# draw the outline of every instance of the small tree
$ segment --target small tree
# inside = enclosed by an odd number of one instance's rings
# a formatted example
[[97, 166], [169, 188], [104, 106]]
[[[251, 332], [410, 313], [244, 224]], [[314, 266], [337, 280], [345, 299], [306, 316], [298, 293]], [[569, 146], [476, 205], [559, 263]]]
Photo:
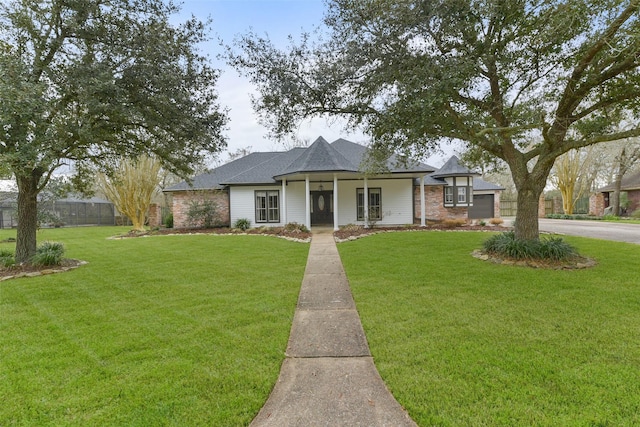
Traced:
[[99, 188], [111, 202], [115, 205], [116, 209], [125, 215], [131, 220], [134, 230], [144, 230], [147, 214], [152, 197], [157, 190], [162, 177], [161, 172], [161, 164], [159, 159], [144, 155], [134, 160], [128, 159], [121, 159], [116, 166], [112, 175], [98, 174], [97, 184]]
[[561, 193], [564, 213], [569, 214], [573, 213], [577, 200], [589, 191], [590, 187], [590, 165], [593, 159], [593, 147], [589, 147], [581, 150], [572, 150], [559, 157], [556, 161], [550, 176], [552, 182]]

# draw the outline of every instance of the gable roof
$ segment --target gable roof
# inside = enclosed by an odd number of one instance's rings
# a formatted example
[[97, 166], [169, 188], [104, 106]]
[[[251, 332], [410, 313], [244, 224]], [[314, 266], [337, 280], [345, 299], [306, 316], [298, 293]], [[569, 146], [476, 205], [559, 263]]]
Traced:
[[[633, 174], [623, 178], [621, 182], [621, 191], [637, 190], [640, 189], [640, 171]], [[615, 184], [611, 183], [606, 186], [601, 188], [596, 191], [598, 192], [610, 192], [615, 191]]]

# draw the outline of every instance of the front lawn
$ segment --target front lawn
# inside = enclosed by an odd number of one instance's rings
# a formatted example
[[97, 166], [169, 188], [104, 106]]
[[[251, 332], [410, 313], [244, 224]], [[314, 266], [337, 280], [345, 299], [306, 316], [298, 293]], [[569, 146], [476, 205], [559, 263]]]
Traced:
[[[13, 279], [0, 284], [0, 425], [127, 425], [131, 426], [188, 425], [247, 426], [263, 405], [277, 379], [284, 354], [306, 261], [309, 245], [263, 236], [168, 236], [106, 241], [107, 236], [125, 232], [125, 228], [101, 227], [90, 228], [49, 229], [38, 232], [39, 241], [50, 240], [64, 242], [68, 257], [86, 260], [89, 264], [70, 272], [33, 278]], [[0, 229], [0, 240], [15, 236], [15, 231]], [[2, 243], [0, 248], [13, 249], [14, 244]]]
[[640, 245], [567, 237], [581, 254], [598, 259], [598, 265], [592, 269], [561, 271], [498, 265], [472, 258], [471, 253], [489, 234], [469, 232], [402, 232], [381, 234], [338, 245], [376, 365], [389, 388], [420, 426], [501, 426], [625, 426], [640, 425]]

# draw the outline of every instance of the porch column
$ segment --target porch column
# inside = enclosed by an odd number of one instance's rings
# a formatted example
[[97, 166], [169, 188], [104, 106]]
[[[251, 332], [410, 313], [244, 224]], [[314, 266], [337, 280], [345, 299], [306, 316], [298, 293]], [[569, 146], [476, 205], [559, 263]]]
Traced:
[[286, 191], [287, 183], [286, 179], [282, 179], [282, 204], [281, 202], [282, 209], [282, 214], [281, 216], [282, 224], [287, 224], [287, 212], [286, 195]]
[[363, 188], [364, 194], [364, 228], [369, 228], [369, 210], [368, 189], [368, 180], [366, 176], [364, 179], [364, 190]]
[[426, 210], [425, 192], [424, 194], [425, 188], [425, 177], [421, 175], [420, 182], [420, 194], [421, 216], [421, 227], [424, 227], [426, 224], [426, 215], [425, 208]]
[[334, 174], [333, 196], [333, 215], [334, 231], [337, 231], [339, 229], [338, 224], [338, 179], [336, 174]]
[[306, 204], [305, 211], [305, 226], [310, 229], [311, 227], [311, 223], [310, 200], [310, 187], [309, 174], [305, 175], [305, 206]]

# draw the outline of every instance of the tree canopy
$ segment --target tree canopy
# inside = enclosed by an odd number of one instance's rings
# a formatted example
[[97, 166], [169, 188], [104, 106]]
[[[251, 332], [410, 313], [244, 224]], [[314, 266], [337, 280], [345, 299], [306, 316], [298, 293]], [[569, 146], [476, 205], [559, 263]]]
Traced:
[[[638, 0], [436, 0], [432, 1], [390, 0], [330, 0], [317, 42], [309, 33], [283, 50], [275, 48], [267, 38], [250, 33], [237, 40], [228, 55], [230, 63], [250, 76], [260, 92], [253, 106], [276, 137], [291, 132], [299, 121], [315, 116], [338, 115], [348, 119], [349, 126], [360, 127], [372, 136], [373, 146], [420, 154], [438, 146], [444, 140], [462, 141], [507, 162], [518, 192], [517, 239], [538, 239], [537, 205], [555, 159], [569, 150], [640, 134], [640, 124], [635, 118], [640, 105], [640, 29]], [[627, 123], [623, 130], [616, 126], [621, 122]]]
[[158, 0], [15, 0], [0, 4], [0, 91], [2, 98], [0, 109], [0, 160], [10, 168], [18, 183], [18, 212], [19, 220], [16, 259], [20, 262], [28, 261], [35, 250], [35, 216], [36, 197], [55, 170], [72, 161], [81, 175], [95, 164], [107, 172], [121, 156], [134, 158], [144, 153], [156, 156], [166, 169], [185, 177], [189, 175], [192, 167], [205, 153], [218, 152], [226, 146], [222, 133], [227, 120], [226, 113], [218, 104], [214, 86], [219, 74], [198, 51], [198, 45], [207, 38], [208, 25], [193, 18], [180, 25], [173, 25], [170, 18], [179, 10], [175, 5]]

